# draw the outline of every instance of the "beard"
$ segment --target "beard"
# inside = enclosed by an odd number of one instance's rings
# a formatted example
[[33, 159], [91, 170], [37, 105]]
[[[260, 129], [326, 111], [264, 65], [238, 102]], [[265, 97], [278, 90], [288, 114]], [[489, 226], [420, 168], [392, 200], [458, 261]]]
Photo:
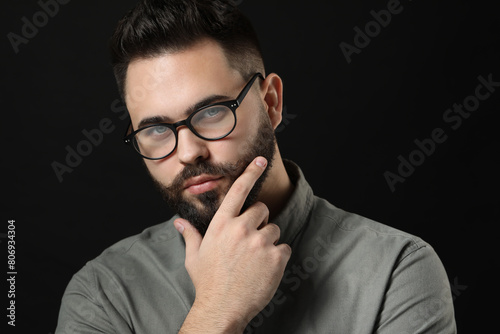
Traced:
[[[187, 220], [204, 236], [213, 217], [217, 211], [224, 197], [233, 183], [243, 172], [248, 165], [258, 156], [262, 156], [267, 159], [268, 165], [262, 174], [255, 183], [245, 201], [242, 207], [241, 213], [256, 202], [263, 184], [271, 168], [276, 148], [276, 140], [273, 128], [267, 115], [262, 108], [259, 113], [259, 129], [255, 137], [248, 140], [244, 146], [243, 152], [240, 156], [236, 163], [224, 163], [214, 164], [207, 161], [202, 161], [195, 165], [186, 165], [180, 173], [175, 177], [170, 186], [165, 186], [158, 180], [151, 176], [156, 186], [169, 206], [178, 213], [180, 217]], [[225, 189], [215, 189], [195, 196], [198, 203], [188, 200], [183, 197], [184, 183], [188, 179], [202, 174], [226, 176], [229, 180], [229, 186]]]

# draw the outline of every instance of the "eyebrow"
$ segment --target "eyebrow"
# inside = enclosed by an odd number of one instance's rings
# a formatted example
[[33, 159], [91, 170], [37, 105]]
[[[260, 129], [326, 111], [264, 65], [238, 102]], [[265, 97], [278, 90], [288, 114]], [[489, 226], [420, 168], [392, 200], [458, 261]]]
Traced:
[[[229, 100], [232, 98], [225, 95], [217, 95], [213, 94], [201, 100], [195, 104], [189, 107], [184, 113], [185, 117], [187, 117], [194, 112], [199, 109], [214, 103]], [[155, 115], [157, 116], [148, 117], [141, 120], [138, 125], [137, 129], [140, 129], [146, 126], [157, 123], [171, 123], [169, 124], [175, 123], [173, 119], [167, 116], [161, 115]]]

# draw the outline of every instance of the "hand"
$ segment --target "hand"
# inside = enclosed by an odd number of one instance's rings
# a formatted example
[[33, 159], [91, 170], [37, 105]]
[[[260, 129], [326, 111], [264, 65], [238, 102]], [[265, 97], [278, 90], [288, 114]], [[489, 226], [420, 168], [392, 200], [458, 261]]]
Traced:
[[267, 162], [263, 157], [257, 157], [233, 184], [213, 218], [203, 239], [199, 233], [187, 220], [178, 219], [173, 223], [183, 235], [186, 245], [186, 254], [185, 265], [196, 290], [195, 302], [180, 332], [196, 332], [198, 328], [206, 333], [217, 326], [219, 334], [224, 329], [234, 332], [243, 331], [249, 321], [269, 303], [278, 287], [291, 254], [291, 248], [285, 244], [276, 245], [281, 234], [278, 225], [268, 223], [269, 211], [265, 204], [258, 202], [252, 205], [240, 215], [241, 208], [255, 182], [265, 169]]

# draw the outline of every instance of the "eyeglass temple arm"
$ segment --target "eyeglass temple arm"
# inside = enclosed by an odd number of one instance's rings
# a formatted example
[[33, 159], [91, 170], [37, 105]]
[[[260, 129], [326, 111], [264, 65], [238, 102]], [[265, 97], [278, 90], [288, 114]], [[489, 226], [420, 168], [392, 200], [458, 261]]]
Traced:
[[259, 77], [263, 80], [265, 79], [261, 73], [256, 73], [247, 84], [244, 89], [239, 95], [236, 100], [237, 104], [238, 107], [242, 101], [245, 97], [252, 86], [254, 81]]

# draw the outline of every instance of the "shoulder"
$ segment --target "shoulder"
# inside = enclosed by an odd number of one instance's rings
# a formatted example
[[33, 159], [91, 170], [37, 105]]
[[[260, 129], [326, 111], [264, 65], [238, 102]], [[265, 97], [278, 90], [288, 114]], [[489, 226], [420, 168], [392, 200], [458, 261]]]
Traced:
[[159, 244], [167, 244], [180, 236], [173, 226], [173, 220], [177, 217], [175, 216], [167, 221], [147, 228], [140, 233], [121, 240], [112, 245], [103, 251], [97, 258], [98, 259], [109, 256], [123, 254], [132, 253], [141, 248], [153, 248]]
[[[184, 244], [181, 236], [174, 228], [172, 222], [173, 218], [168, 221], [148, 228], [136, 235], [124, 239], [112, 245], [95, 258], [89, 261], [72, 277], [65, 290], [62, 300], [58, 323], [59, 329], [78, 324], [82, 329], [99, 328], [99, 332], [113, 332], [128, 333], [127, 329], [130, 325], [128, 316], [136, 310], [137, 305], [142, 305], [145, 309], [140, 309], [137, 314], [146, 314], [146, 305], [157, 303], [160, 299], [179, 298], [179, 290], [190, 291], [188, 275], [184, 268]], [[155, 298], [145, 297], [143, 287], [147, 287], [152, 291], [158, 292]]]
[[315, 196], [314, 205], [311, 216], [310, 222], [315, 228], [319, 229], [319, 235], [333, 240], [337, 247], [349, 247], [350, 249], [369, 253], [376, 257], [382, 253], [386, 255], [391, 254], [399, 261], [410, 254], [418, 250], [423, 250], [433, 252], [432, 247], [426, 242], [419, 237], [395, 228], [357, 214], [345, 211], [333, 205], [326, 200]]
[[165, 222], [147, 228], [140, 233], [126, 238], [119, 241], [107, 248], [99, 255], [95, 258], [87, 262], [85, 266], [78, 271], [72, 279], [80, 279], [89, 283], [100, 281], [102, 277], [128, 276], [133, 275], [154, 266], [155, 261], [160, 258], [166, 267], [176, 267], [184, 257], [185, 246], [182, 237], [174, 227], [172, 222], [178, 216], [175, 216]]
[[[364, 291], [371, 304], [379, 305], [378, 324], [381, 333], [404, 333], [410, 326], [412, 331], [433, 332], [454, 332], [454, 314], [450, 287], [445, 269], [433, 247], [419, 237], [365, 217], [339, 209], [325, 200], [316, 197], [306, 233], [310, 233], [314, 247], [322, 247], [321, 251], [329, 256], [333, 274], [337, 273], [339, 284], [350, 286], [357, 283], [356, 291]], [[345, 298], [353, 298], [349, 294]], [[322, 254], [317, 251], [312, 254]]]

